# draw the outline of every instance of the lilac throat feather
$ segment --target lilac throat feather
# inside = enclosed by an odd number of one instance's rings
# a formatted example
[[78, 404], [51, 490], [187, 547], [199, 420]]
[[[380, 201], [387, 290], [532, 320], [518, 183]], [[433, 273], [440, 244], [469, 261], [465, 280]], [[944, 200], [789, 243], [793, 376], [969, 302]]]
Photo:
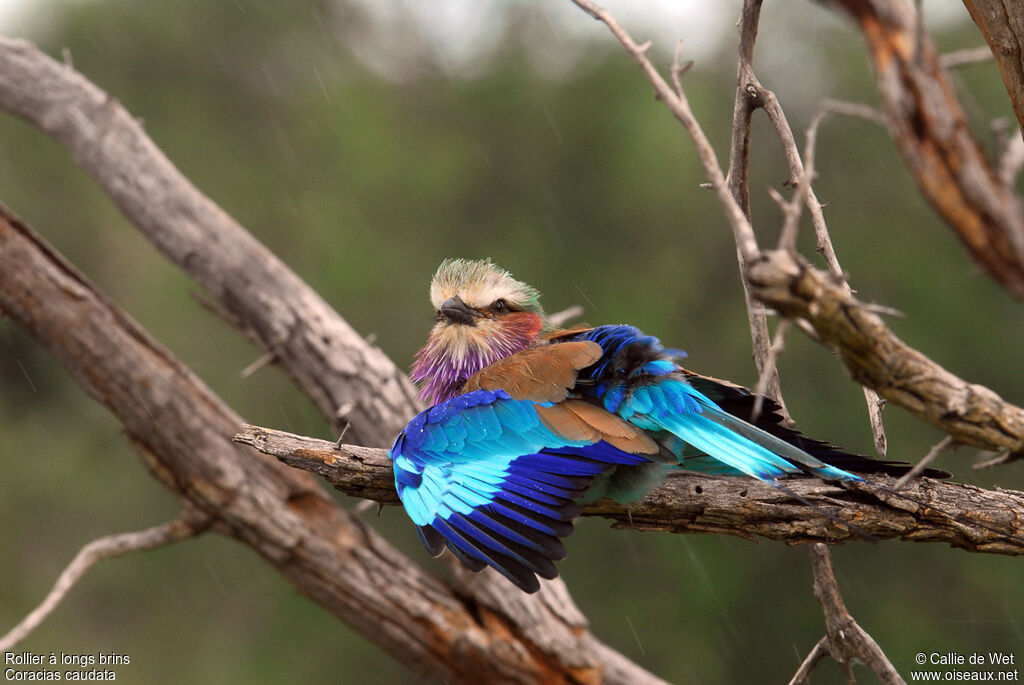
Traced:
[[420, 385], [419, 398], [431, 406], [459, 395], [462, 387], [471, 376], [491, 364], [528, 348], [536, 337], [518, 331], [505, 329], [498, 334], [491, 335], [484, 344], [468, 339], [464, 345], [456, 347], [444, 345], [432, 334], [427, 343], [417, 354], [410, 375], [412, 381]]

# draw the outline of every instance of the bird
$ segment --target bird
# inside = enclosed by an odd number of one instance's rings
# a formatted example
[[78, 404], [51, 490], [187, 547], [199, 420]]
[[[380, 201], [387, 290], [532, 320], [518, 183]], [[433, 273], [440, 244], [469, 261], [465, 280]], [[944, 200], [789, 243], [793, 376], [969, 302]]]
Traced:
[[623, 502], [634, 501], [672, 469], [755, 478], [793, 494], [781, 480], [800, 473], [839, 483], [864, 480], [860, 473], [904, 473], [907, 465], [850, 454], [826, 442], [804, 436], [784, 423], [780, 406], [767, 396], [757, 417], [752, 416], [757, 394], [742, 386], [685, 369], [677, 362], [686, 355], [629, 324], [563, 329], [551, 323], [541, 306], [539, 291], [488, 260], [444, 259], [430, 282], [430, 299], [437, 316], [425, 344], [416, 354], [410, 374], [428, 408], [411, 420], [389, 449], [398, 495], [426, 550], [436, 558], [447, 548], [472, 572], [491, 567], [526, 593], [537, 592], [540, 578], [551, 579], [559, 575], [555, 563], [567, 555], [562, 539], [571, 534], [582, 503], [607, 496]]

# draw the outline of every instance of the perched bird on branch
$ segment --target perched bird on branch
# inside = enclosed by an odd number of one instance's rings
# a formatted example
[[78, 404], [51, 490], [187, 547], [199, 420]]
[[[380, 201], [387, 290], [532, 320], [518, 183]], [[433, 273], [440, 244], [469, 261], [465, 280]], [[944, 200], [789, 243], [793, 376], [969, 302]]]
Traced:
[[664, 349], [658, 340], [627, 324], [563, 330], [548, 324], [536, 290], [489, 261], [453, 259], [443, 262], [431, 282], [430, 297], [438, 316], [426, 344], [417, 354], [410, 377], [421, 386], [420, 397], [433, 405], [410, 422], [391, 448], [397, 492], [429, 552], [436, 557], [447, 547], [472, 571], [490, 565], [520, 588], [530, 593], [540, 588], [537, 577], [556, 578], [554, 561], [566, 557], [561, 538], [570, 535], [580, 502], [608, 496], [625, 502], [638, 498], [671, 468], [756, 478], [789, 492], [780, 479], [802, 473], [833, 481], [862, 481], [856, 473], [903, 473], [905, 465], [849, 454], [783, 426], [777, 404], [766, 397], [760, 416], [752, 417], [755, 395], [745, 388], [685, 370], [674, 361], [685, 353]]

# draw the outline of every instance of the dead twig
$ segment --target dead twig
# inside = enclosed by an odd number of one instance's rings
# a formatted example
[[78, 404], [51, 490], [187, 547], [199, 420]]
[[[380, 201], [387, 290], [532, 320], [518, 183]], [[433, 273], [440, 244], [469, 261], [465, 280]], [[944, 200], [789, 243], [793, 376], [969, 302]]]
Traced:
[[[845, 607], [835, 577], [830, 553], [826, 545], [817, 543], [808, 547], [814, 574], [814, 593], [823, 609], [826, 626], [826, 648], [828, 653], [843, 669], [849, 681], [853, 683], [851, 670], [852, 662], [858, 660], [867, 666], [885, 685], [905, 685], [905, 682], [873, 638], [859, 626]], [[808, 674], [813, 665], [807, 668]]]
[[803, 260], [785, 251], [765, 252], [751, 267], [749, 276], [757, 298], [786, 317], [804, 319], [816, 330], [824, 344], [836, 351], [847, 370], [855, 381], [874, 390], [882, 397], [903, 407], [952, 436], [959, 442], [993, 450], [1007, 448], [1015, 452], [1024, 451], [1024, 409], [1007, 402], [990, 389], [961, 379], [898, 338], [877, 314], [869, 311], [841, 285]]
[[900, 478], [893, 487], [894, 490], [899, 490], [911, 480], [916, 477], [944, 451], [954, 444], [954, 439], [950, 436], [946, 436], [929, 450], [925, 457], [915, 464], [912, 469], [902, 476]]
[[209, 519], [199, 518], [194, 515], [183, 515], [177, 519], [145, 530], [106, 536], [93, 541], [84, 546], [61, 574], [45, 599], [19, 623], [0, 639], [0, 653], [10, 651], [33, 631], [53, 612], [82, 577], [99, 561], [141, 551], [146, 551], [161, 546], [196, 536], [205, 530]]
[[584, 308], [580, 305], [576, 304], [565, 309], [547, 316], [548, 321], [553, 325], [560, 328], [570, 321], [584, 315]]
[[801, 664], [797, 671], [789, 682], [789, 685], [802, 685], [808, 682], [810, 674], [819, 661], [828, 655], [828, 640], [827, 636], [823, 636], [815, 645]]
[[992, 51], [988, 46], [981, 46], [973, 48], [967, 48], [940, 55], [939, 62], [942, 68], [949, 70], [988, 62], [994, 59]]

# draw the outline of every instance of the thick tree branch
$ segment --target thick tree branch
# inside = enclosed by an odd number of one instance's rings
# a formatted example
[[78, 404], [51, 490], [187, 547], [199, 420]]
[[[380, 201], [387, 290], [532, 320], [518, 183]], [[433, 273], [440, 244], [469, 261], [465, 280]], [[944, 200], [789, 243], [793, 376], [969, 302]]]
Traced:
[[923, 195], [955, 231], [977, 261], [1016, 298], [1024, 300], [1024, 206], [1012, 189], [1004, 185], [971, 133], [963, 111], [930, 41], [925, 38], [919, 46], [916, 15], [911, 3], [905, 0], [823, 0], [825, 5], [845, 11], [854, 18], [867, 43], [876, 74], [877, 85], [892, 137]]
[[[579, 611], [556, 613], [571, 603], [561, 584], [545, 584], [539, 596], [511, 597], [499, 608], [469, 595], [457, 594], [407, 559], [363, 522], [337, 506], [310, 476], [230, 442], [242, 421], [189, 370], [99, 292], [86, 279], [21, 222], [0, 207], [0, 307], [60, 361], [86, 391], [114, 413], [154, 474], [189, 506], [211, 518], [213, 530], [235, 537], [254, 549], [302, 591], [411, 668], [434, 677], [457, 682], [593, 682], [616, 672], [624, 682], [661, 682], [620, 656], [605, 670], [610, 652], [588, 632]], [[545, 599], [553, 591], [560, 601]]]
[[[813, 479], [791, 479], [786, 485], [815, 506], [804, 505], [774, 487], [746, 478], [713, 477], [681, 471], [670, 474], [665, 483], [628, 507], [606, 499], [584, 507], [583, 515], [614, 519], [616, 527], [679, 533], [725, 533], [750, 539], [757, 536], [793, 543], [815, 541], [839, 543], [860, 538], [828, 517], [825, 512], [852, 523], [879, 539], [897, 538], [919, 542], [943, 542], [972, 551], [1024, 556], [1024, 493], [1002, 490], [990, 491], [968, 485], [924, 479], [911, 482], [900, 493], [909, 499], [865, 485], [845, 489]], [[317, 473], [345, 494], [397, 505], [391, 463], [384, 450], [345, 445], [254, 426], [248, 426], [234, 439], [293, 466]], [[871, 479], [891, 489], [896, 480], [885, 476]]]
[[1024, 135], [1024, 14], [1018, 1], [1014, 0], [964, 0], [964, 4], [986, 40], [996, 61], [1021, 128], [1021, 134]]
[[115, 100], [76, 71], [52, 59], [25, 41], [0, 38], [0, 108], [26, 119], [59, 141], [152, 243], [208, 291], [224, 314], [279, 363], [338, 430], [351, 423], [348, 439], [363, 444], [386, 445], [417, 410], [412, 383], [379, 349], [370, 345], [269, 250], [186, 179], [146, 135], [139, 122]]
[[757, 298], [786, 316], [807, 320], [825, 344], [836, 350], [854, 380], [877, 391], [880, 396], [905, 408], [948, 433], [958, 442], [993, 450], [1008, 449], [1012, 452], [1024, 452], [1024, 410], [1006, 402], [990, 389], [960, 379], [899, 339], [880, 318], [852, 296], [847, 289], [800, 258], [784, 251], [770, 251], [750, 263], [749, 276]]

